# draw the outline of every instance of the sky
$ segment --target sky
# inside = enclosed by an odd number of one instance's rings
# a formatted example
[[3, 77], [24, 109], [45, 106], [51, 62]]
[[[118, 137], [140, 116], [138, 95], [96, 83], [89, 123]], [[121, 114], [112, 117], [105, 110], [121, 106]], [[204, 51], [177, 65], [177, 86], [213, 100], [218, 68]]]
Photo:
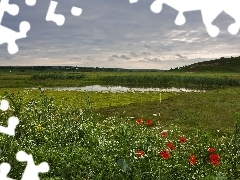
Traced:
[[[65, 25], [59, 26], [53, 22], [49, 22], [45, 20], [50, 2], [50, 0], [38, 0], [35, 6], [31, 7], [27, 6], [24, 0], [9, 0], [10, 3], [17, 4], [20, 9], [18, 16], [12, 16], [5, 11], [1, 24], [6, 27], [15, 31], [19, 31], [19, 24], [23, 21], [27, 21], [31, 24], [31, 28], [27, 35], [27, 37], [16, 41], [20, 51], [13, 55], [8, 53], [6, 43], [0, 45], [0, 65], [5, 66], [70, 66], [93, 67], [118, 68], [139, 69], [160, 69], [165, 70], [191, 64], [197, 62], [232, 56], [240, 56], [240, 32], [236, 35], [232, 35], [228, 33], [227, 29], [230, 24], [234, 23], [234, 19], [223, 12], [212, 23], [220, 28], [220, 34], [214, 38], [208, 34], [202, 20], [201, 11], [192, 11], [184, 13], [187, 22], [181, 26], [174, 24], [178, 11], [164, 4], [161, 13], [156, 14], [151, 11], [150, 7], [154, 0], [140, 0], [136, 3], [132, 4], [127, 0], [55, 0], [58, 4], [55, 13], [65, 15]], [[79, 16], [73, 16], [70, 11], [73, 6], [81, 8], [83, 13]]]

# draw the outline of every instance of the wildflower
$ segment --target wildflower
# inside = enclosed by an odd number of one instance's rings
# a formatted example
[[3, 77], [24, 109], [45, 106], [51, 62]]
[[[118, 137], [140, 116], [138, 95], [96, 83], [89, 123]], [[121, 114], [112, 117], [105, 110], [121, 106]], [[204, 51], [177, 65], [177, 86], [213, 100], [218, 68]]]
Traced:
[[134, 153], [140, 157], [142, 157], [144, 155], [144, 151], [138, 150]]
[[186, 143], [186, 141], [187, 141], [185, 137], [182, 137], [179, 139], [181, 143]]
[[168, 141], [167, 146], [170, 150], [174, 150], [175, 148], [171, 142], [169, 142]]
[[142, 124], [143, 122], [143, 120], [139, 118], [135, 121], [139, 124]]
[[161, 133], [162, 137], [168, 136], [167, 135], [167, 133], [164, 129]]
[[168, 151], [166, 150], [164, 150], [159, 153], [159, 154], [162, 158], [167, 159], [171, 158], [170, 157], [170, 155]]
[[212, 153], [216, 150], [214, 148], [210, 147], [209, 149], [208, 147], [208, 152]]
[[194, 165], [195, 163], [196, 165], [196, 157], [197, 156], [193, 155], [191, 157], [190, 155], [189, 162], [189, 163]]
[[35, 125], [35, 130], [38, 131], [40, 131], [44, 129], [40, 124], [36, 126]]
[[214, 164], [212, 165], [218, 166], [220, 164], [219, 159], [220, 161], [220, 156], [217, 154], [212, 154], [209, 156], [211, 164]]
[[146, 120], [147, 127], [148, 126], [152, 126], [152, 121], [150, 120]]

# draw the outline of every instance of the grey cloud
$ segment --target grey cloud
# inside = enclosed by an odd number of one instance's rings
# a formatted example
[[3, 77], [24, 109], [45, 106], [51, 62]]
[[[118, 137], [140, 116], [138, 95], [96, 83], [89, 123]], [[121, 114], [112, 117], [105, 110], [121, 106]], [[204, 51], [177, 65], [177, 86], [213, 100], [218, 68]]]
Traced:
[[114, 58], [110, 57], [107, 59], [110, 61], [114, 61]]
[[[58, 0], [56, 12], [64, 15], [66, 20], [64, 26], [58, 26], [53, 22], [47, 22], [45, 19], [49, 4], [49, 1], [39, 1], [34, 7], [29, 7], [25, 5], [25, 1], [11, 0], [14, 3], [18, 4], [20, 8], [19, 14], [13, 17], [5, 12], [1, 25], [2, 25], [19, 32], [19, 23], [24, 20], [29, 21], [31, 26], [28, 36], [16, 42], [19, 47], [19, 52], [15, 55], [9, 56], [6, 44], [0, 45], [0, 64], [7, 65], [43, 65], [47, 63], [57, 65], [80, 65], [85, 60], [90, 61], [89, 65], [94, 65], [102, 60], [104, 66], [115, 67], [119, 66], [127, 68], [135, 64], [131, 61], [128, 63], [121, 63], [117, 61], [109, 61], [108, 57], [112, 54], [128, 54], [129, 51], [137, 53], [139, 58], [147, 62], [143, 64], [150, 64], [146, 68], [154, 67], [156, 62], [142, 59], [147, 55], [160, 56], [162, 60], [161, 65], [163, 64], [165, 69], [171, 67], [173, 63], [188, 63], [190, 59], [199, 57], [213, 59], [224, 56], [239, 56], [240, 33], [232, 37], [227, 31], [227, 27], [234, 21], [227, 15], [223, 13], [212, 23], [219, 27], [221, 31], [217, 38], [210, 38], [202, 21], [201, 11], [184, 13], [187, 23], [182, 26], [176, 26], [174, 22], [177, 14], [175, 10], [167, 6], [163, 6], [163, 11], [157, 15], [148, 10], [152, 2], [148, 0], [142, 0], [133, 5], [127, 0], [118, 1], [100, 0], [91, 0], [85, 1], [67, 0], [69, 1]], [[82, 8], [83, 12], [81, 16], [77, 17], [72, 16], [70, 12], [72, 6], [76, 6]], [[172, 58], [173, 52], [180, 52], [179, 56], [174, 57], [175, 61], [167, 61], [163, 62], [162, 56]], [[90, 58], [85, 57], [94, 54], [94, 61]], [[113, 60], [120, 57], [117, 55], [112, 55]], [[185, 56], [189, 60], [180, 61]], [[127, 59], [134, 55], [129, 56], [122, 56]], [[78, 59], [72, 58], [79, 56], [82, 57]], [[154, 58], [149, 59], [154, 60]]]
[[149, 58], [145, 57], [144, 60], [155, 62], [160, 62], [161, 60], [161, 59], [157, 57], [153, 58]]
[[160, 47], [164, 50], [167, 51], [172, 51], [172, 50], [169, 45], [165, 45], [164, 47]]
[[110, 57], [115, 58], [119, 58], [119, 56], [117, 55], [113, 55]]
[[129, 53], [131, 56], [138, 57], [138, 54], [135, 52], [131, 52]]
[[140, 52], [140, 54], [145, 55], [152, 55], [150, 54], [152, 53], [148, 52], [142, 51], [144, 52]]
[[147, 44], [144, 44], [144, 48], [151, 49], [151, 46]]
[[[70, 58], [70, 60], [81, 60], [81, 58], [79, 57], [74, 57]], [[51, 59], [52, 59], [52, 58], [51, 57]]]
[[13, 60], [15, 58], [11, 57], [4, 57], [5, 60]]
[[124, 55], [122, 55], [119, 57], [126, 60], [130, 60], [131, 58]]
[[186, 56], [183, 56], [179, 54], [176, 54], [174, 55], [182, 59], [187, 58]]
[[94, 59], [90, 56], [87, 56], [86, 59], [88, 60], [92, 60]]

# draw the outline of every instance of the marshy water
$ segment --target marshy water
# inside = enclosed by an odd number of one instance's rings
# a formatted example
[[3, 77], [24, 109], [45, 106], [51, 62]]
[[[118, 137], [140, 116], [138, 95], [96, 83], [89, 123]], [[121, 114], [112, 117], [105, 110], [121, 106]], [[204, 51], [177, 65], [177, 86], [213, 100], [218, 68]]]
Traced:
[[[43, 90], [47, 90], [66, 91], [81, 91], [86, 92], [90, 91], [95, 92], [132, 92], [205, 92], [205, 90], [195, 90], [183, 88], [174, 88], [176, 87], [168, 88], [132, 88], [120, 86], [109, 86], [91, 85], [93, 86], [77, 87], [63, 87], [45, 88], [40, 88]], [[38, 89], [36, 88], [31, 88], [34, 89]]]

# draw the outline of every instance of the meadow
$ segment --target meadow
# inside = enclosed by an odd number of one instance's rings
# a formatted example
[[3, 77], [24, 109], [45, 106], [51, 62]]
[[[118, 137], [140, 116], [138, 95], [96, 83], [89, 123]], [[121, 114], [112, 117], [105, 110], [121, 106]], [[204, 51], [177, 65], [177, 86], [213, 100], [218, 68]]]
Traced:
[[[15, 155], [19, 150], [23, 150], [33, 155], [36, 165], [44, 161], [49, 162], [50, 172], [40, 174], [41, 179], [51, 180], [92, 179], [123, 179], [130, 180], [151, 179], [155, 180], [170, 179], [240, 179], [240, 153], [239, 149], [240, 137], [240, 90], [239, 85], [240, 75], [236, 73], [204, 73], [142, 72], [50, 72], [40, 73], [36, 71], [16, 72], [5, 71], [0, 74], [0, 81], [1, 87], [0, 92], [1, 98], [9, 101], [11, 109], [7, 111], [2, 111], [0, 115], [0, 124], [6, 127], [8, 118], [13, 115], [18, 117], [20, 121], [14, 138], [0, 133], [0, 161], [10, 163], [12, 168], [8, 176], [19, 180], [26, 165], [17, 161]], [[194, 89], [206, 89], [206, 92], [174, 92], [170, 93], [162, 92], [137, 92], [115, 93], [41, 90], [41, 87], [74, 87], [94, 84], [111, 85], [124, 85], [134, 87], [190, 87]], [[39, 90], [26, 89], [39, 86]]]

